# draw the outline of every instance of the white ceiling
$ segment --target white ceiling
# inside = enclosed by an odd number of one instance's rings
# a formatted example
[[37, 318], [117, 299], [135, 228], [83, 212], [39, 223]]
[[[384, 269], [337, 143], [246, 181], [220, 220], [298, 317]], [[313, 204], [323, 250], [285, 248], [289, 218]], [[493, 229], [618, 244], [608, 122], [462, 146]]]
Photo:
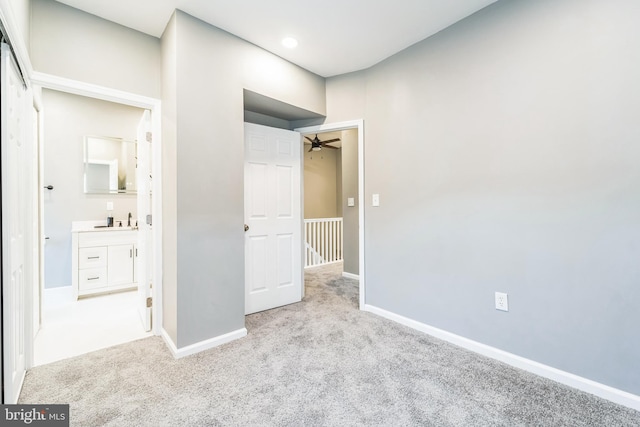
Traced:
[[[156, 37], [160, 37], [173, 11], [179, 9], [213, 25], [236, 35], [323, 77], [328, 77], [367, 68], [415, 43], [428, 37], [496, 1], [495, 0], [325, 0], [314, 2], [303, 0], [80, 0], [57, 0], [62, 3]], [[298, 47], [292, 50], [283, 47], [280, 40], [287, 36], [294, 36], [299, 42]]]

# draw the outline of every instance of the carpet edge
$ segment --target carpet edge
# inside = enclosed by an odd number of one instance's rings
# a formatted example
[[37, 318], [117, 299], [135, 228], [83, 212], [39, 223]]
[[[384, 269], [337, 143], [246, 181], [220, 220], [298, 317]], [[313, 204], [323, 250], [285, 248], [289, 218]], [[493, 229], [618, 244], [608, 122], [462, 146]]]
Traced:
[[363, 310], [443, 340], [468, 350], [491, 358], [500, 361], [509, 365], [582, 391], [635, 410], [640, 411], [640, 396], [599, 383], [594, 381], [505, 351], [452, 333], [365, 303]]

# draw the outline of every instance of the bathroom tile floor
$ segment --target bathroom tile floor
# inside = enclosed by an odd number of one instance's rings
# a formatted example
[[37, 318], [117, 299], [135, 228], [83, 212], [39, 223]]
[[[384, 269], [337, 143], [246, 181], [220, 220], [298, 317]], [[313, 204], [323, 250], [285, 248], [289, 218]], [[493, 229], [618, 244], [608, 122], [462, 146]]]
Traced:
[[44, 290], [42, 305], [42, 320], [41, 327], [35, 338], [34, 359], [35, 366], [41, 365], [150, 336], [152, 332], [145, 332], [137, 312], [137, 291], [130, 291], [86, 298], [75, 301], [72, 296], [71, 286]]

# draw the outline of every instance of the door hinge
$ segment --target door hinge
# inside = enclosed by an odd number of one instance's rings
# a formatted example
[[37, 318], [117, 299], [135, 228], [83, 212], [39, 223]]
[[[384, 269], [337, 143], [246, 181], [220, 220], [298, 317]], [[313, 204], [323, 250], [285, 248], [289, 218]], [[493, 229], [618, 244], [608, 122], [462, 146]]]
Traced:
[[148, 308], [152, 307], [152, 297], [148, 297], [146, 301], [146, 307]]
[[152, 143], [152, 132], [146, 132], [146, 138], [147, 142]]
[[152, 225], [152, 216], [153, 215], [149, 214], [147, 215], [146, 216], [146, 224], [151, 225]]

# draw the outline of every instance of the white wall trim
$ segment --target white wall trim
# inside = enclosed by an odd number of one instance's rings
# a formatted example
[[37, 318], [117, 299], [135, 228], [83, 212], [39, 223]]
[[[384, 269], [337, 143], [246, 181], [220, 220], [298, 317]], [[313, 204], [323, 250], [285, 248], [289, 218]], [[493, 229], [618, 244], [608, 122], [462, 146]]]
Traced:
[[364, 310], [430, 335], [474, 352], [505, 363], [512, 366], [602, 398], [621, 405], [640, 411], [640, 396], [635, 395], [549, 366], [469, 339], [417, 321], [405, 317], [371, 305], [365, 305]]
[[357, 280], [359, 280], [359, 275], [357, 275], [352, 273], [344, 272], [343, 270], [342, 276], [346, 278]]
[[70, 79], [36, 71], [32, 73], [31, 79], [32, 83], [45, 88], [78, 95], [132, 106], [145, 109], [153, 109], [160, 105], [160, 100], [155, 98], [145, 96], [85, 82]]
[[201, 352], [244, 337], [247, 335], [247, 329], [243, 328], [209, 339], [200, 342], [178, 349], [164, 328], [162, 328], [161, 335], [167, 345], [175, 358], [177, 359]]
[[316, 126], [312, 126], [294, 129], [301, 133], [318, 133], [330, 131], [337, 131], [357, 128], [358, 132], [358, 187], [359, 197], [358, 196], [359, 215], [359, 308], [364, 311], [366, 299], [365, 272], [365, 220], [364, 167], [364, 119], [355, 120], [325, 124]]

